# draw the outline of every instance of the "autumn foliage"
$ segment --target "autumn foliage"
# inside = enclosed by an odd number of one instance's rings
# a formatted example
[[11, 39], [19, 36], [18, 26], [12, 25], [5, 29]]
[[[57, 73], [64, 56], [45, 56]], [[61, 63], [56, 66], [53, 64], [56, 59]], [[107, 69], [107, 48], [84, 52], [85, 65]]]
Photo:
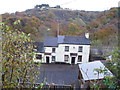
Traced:
[[[8, 25], [12, 29], [17, 29], [17, 30], [25, 32], [26, 34], [31, 33], [33, 39], [37, 41], [46, 36], [57, 36], [58, 28], [58, 24], [59, 26], [59, 34], [62, 35], [68, 35], [77, 36], [84, 35], [85, 32], [89, 32], [91, 41], [95, 42], [99, 41], [102, 43], [106, 41], [106, 39], [111, 38], [112, 40], [111, 36], [115, 37], [117, 34], [117, 28], [118, 18], [117, 20], [118, 14], [118, 8], [111, 8], [111, 9], [107, 11], [97, 12], [84, 11], [80, 11], [74, 10], [76, 11], [62, 9], [60, 8], [55, 8], [47, 7], [42, 9], [40, 8], [29, 9], [23, 12], [18, 12], [10, 14], [8, 13], [3, 14], [3, 22]], [[18, 25], [13, 25], [13, 21], [14, 22], [18, 20], [19, 20], [22, 22]]]

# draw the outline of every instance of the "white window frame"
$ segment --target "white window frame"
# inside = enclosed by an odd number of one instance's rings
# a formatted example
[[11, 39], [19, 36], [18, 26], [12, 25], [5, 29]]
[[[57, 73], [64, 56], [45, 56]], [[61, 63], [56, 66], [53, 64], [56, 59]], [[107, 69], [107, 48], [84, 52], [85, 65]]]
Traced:
[[[77, 60], [78, 62], [82, 62], [82, 55], [78, 55], [78, 60]], [[80, 58], [79, 57], [80, 57]], [[80, 59], [80, 60], [79, 59]]]
[[78, 48], [78, 52], [83, 52], [83, 46], [79, 46]]
[[67, 62], [69, 61], [69, 55], [64, 55], [64, 61]]
[[[56, 60], [56, 56], [52, 56], [51, 58], [52, 58], [52, 61], [55, 61]], [[53, 59], [55, 59], [53, 60]], [[54, 58], [53, 58], [54, 57]]]

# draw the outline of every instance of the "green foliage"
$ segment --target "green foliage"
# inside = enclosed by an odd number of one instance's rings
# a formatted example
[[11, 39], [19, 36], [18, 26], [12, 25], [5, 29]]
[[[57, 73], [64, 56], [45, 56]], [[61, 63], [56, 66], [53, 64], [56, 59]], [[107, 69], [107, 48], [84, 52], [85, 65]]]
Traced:
[[104, 77], [106, 75], [108, 71], [106, 70], [108, 69], [104, 68], [100, 67], [101, 68], [97, 68], [92, 71], [97, 72], [93, 74], [97, 75], [98, 78], [95, 80], [92, 81], [94, 82], [90, 81], [92, 83], [91, 88], [92, 89], [97, 89], [98, 90], [102, 88], [105, 88], [105, 86], [101, 84], [103, 84], [103, 81], [99, 79], [100, 74], [104, 74]]
[[45, 80], [41, 83], [40, 84], [40, 85], [35, 88], [43, 89], [41, 88], [43, 88], [46, 81], [46, 79], [43, 79]]
[[119, 74], [120, 66], [120, 51], [116, 50], [113, 52], [112, 53], [112, 60], [108, 62], [107, 66], [114, 74], [117, 78], [120, 77], [120, 72]]
[[40, 18], [40, 20], [45, 21], [47, 20], [47, 16], [45, 15], [41, 15]]
[[120, 67], [120, 51], [118, 50], [114, 50], [116, 51], [112, 52], [112, 60], [107, 62], [107, 64], [106, 65], [109, 70], [113, 73], [114, 77], [105, 77], [104, 82], [104, 84], [108, 86], [108, 88], [114, 88], [112, 89], [120, 88], [119, 81], [120, 83], [120, 71], [119, 73]]
[[115, 89], [116, 87], [112, 79], [113, 79], [113, 77], [109, 77], [107, 75], [103, 81], [104, 84], [108, 86], [109, 89]]
[[[93, 70], [96, 71], [98, 75], [99, 76], [99, 74], [104, 73], [104, 75], [107, 74], [107, 69], [105, 68], [99, 67], [101, 68], [97, 68]], [[99, 78], [99, 77], [98, 77], [98, 78]]]
[[20, 22], [22, 21], [18, 20], [14, 22], [14, 25], [22, 23]]
[[[7, 27], [10, 27], [4, 24], [2, 27], [2, 57], [3, 57], [2, 60], [2, 78], [3, 88], [16, 88], [25, 87], [23, 88], [33, 87], [33, 85], [35, 81], [36, 78], [37, 80], [37, 76], [39, 72], [38, 73], [37, 67], [39, 67], [39, 65], [35, 65], [33, 61], [33, 46], [32, 42], [33, 42], [31, 39], [29, 33], [28, 35], [23, 32], [12, 30]], [[20, 23], [20, 21], [19, 20], [15, 23], [14, 23], [15, 25]], [[31, 84], [28, 86], [25, 84], [27, 83], [29, 82]], [[20, 84], [21, 82], [22, 84], [22, 85]], [[19, 23], [17, 23], [18, 21]]]
[[68, 26], [68, 30], [67, 28], [66, 32], [63, 33], [66, 35], [78, 35], [82, 33], [82, 31], [78, 25], [73, 23], [70, 23]]
[[[107, 62], [106, 66], [107, 66], [108, 69], [112, 72], [114, 76], [113, 77], [105, 76], [104, 81], [103, 79], [103, 84], [109, 89], [115, 90], [116, 89], [120, 88], [119, 86], [120, 78], [120, 71], [119, 73], [120, 67], [120, 51], [119, 50], [115, 50], [117, 51], [112, 52], [112, 60]], [[99, 78], [99, 74], [102, 73], [104, 73], [104, 75], [107, 74], [107, 69], [98, 68], [100, 69], [97, 68], [93, 70], [96, 71], [98, 75], [98, 79]], [[96, 86], [92, 85], [91, 88], [102, 88], [98, 86], [100, 85], [98, 84], [96, 84]], [[94, 81], [97, 83], [98, 83], [98, 81]]]

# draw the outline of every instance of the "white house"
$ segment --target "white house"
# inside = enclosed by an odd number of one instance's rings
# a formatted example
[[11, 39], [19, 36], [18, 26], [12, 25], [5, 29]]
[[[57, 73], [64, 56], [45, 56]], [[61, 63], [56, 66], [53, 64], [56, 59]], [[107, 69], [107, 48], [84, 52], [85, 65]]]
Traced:
[[70, 36], [63, 36], [53, 37], [49, 37], [45, 38], [44, 42], [39, 45], [38, 43], [37, 47], [38, 45], [36, 56], [34, 56], [34, 61], [39, 62], [37, 61], [41, 61], [41, 63], [54, 63], [59, 62], [63, 63], [74, 64], [85, 63], [89, 61], [90, 46], [90, 42], [88, 38], [89, 38], [87, 33], [87, 37], [82, 37], [74, 36], [76, 37]]

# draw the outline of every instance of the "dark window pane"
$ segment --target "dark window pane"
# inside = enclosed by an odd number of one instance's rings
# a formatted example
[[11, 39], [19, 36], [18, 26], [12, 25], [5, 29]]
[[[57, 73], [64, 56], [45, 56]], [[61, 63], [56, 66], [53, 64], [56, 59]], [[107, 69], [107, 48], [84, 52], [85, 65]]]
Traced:
[[65, 46], [65, 51], [69, 51], [69, 46]]
[[55, 48], [52, 48], [52, 52], [55, 53]]
[[42, 55], [36, 54], [36, 59], [42, 59]]
[[55, 58], [57, 57], [53, 56], [52, 57], [52, 61], [55, 61]]
[[84, 47], [80, 46], [79, 45], [78, 52], [82, 52], [83, 48]]
[[68, 61], [69, 60], [69, 56], [68, 55], [64, 55], [64, 61]]
[[78, 62], [82, 62], [82, 56], [78, 56]]

